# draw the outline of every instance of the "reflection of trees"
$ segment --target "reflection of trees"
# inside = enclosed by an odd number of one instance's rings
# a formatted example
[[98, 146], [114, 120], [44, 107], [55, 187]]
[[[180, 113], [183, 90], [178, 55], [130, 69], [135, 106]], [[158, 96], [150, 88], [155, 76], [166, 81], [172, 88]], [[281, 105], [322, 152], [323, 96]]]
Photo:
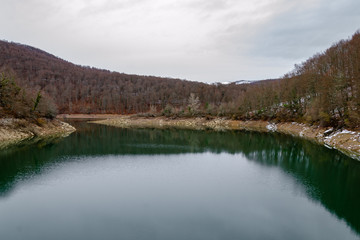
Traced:
[[314, 200], [319, 202], [331, 212], [347, 222], [353, 229], [360, 233], [360, 187], [360, 163], [351, 159], [337, 152], [312, 143], [307, 141], [278, 134], [265, 134], [253, 132], [226, 132], [174, 130], [136, 129], [121, 129], [87, 124], [82, 126], [78, 125], [81, 130], [67, 138], [58, 140], [56, 144], [52, 141], [23, 146], [16, 149], [0, 152], [0, 195], [6, 196], [14, 187], [19, 177], [40, 174], [44, 171], [46, 165], [55, 163], [57, 161], [64, 161], [71, 158], [59, 158], [63, 156], [101, 155], [114, 154], [120, 155], [137, 154], [167, 154], [213, 152], [214, 153], [227, 152], [232, 154], [237, 153], [243, 154], [249, 160], [265, 166], [278, 166], [285, 172], [295, 178], [298, 183], [304, 186], [309, 197]]
[[[246, 154], [247, 158], [258, 163], [270, 166], [278, 166], [297, 180], [306, 190], [309, 197], [314, 200], [318, 201], [332, 213], [345, 220], [356, 232], [360, 233], [360, 207], [359, 203], [360, 199], [360, 163], [351, 159], [339, 153], [311, 143], [305, 140], [291, 138], [286, 136], [276, 135], [274, 137], [267, 135], [262, 137], [259, 142], [254, 138], [251, 139]], [[262, 146], [254, 147], [257, 144]]]

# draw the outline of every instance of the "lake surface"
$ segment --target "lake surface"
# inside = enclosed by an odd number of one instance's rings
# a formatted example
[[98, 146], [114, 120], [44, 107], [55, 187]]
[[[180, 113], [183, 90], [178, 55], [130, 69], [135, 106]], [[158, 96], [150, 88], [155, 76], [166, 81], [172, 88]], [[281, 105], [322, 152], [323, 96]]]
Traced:
[[134, 239], [138, 240], [147, 239], [297, 239], [360, 239], [360, 163], [337, 152], [304, 140], [278, 134], [264, 134], [253, 132], [226, 132], [142, 129], [123, 129], [80, 123], [75, 123], [79, 131], [66, 138], [26, 144], [0, 152], [0, 239]]

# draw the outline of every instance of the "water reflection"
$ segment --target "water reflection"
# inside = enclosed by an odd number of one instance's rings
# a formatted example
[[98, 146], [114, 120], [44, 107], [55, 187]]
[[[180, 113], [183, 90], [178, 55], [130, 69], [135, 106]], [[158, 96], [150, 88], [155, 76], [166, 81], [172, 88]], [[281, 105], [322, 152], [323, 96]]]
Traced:
[[314, 144], [310, 142], [278, 134], [264, 134], [253, 132], [218, 132], [142, 129], [119, 129], [80, 123], [76, 123], [79, 131], [64, 139], [50, 139], [5, 150], [0, 153], [0, 197], [6, 197], [20, 184], [26, 179], [44, 172], [50, 166], [57, 163], [73, 159], [65, 156], [104, 155], [164, 154], [197, 153], [207, 152], [218, 153], [224, 152], [242, 154], [249, 160], [267, 167], [278, 167], [291, 176], [306, 189], [307, 194], [311, 199], [320, 203], [339, 218], [344, 219], [353, 230], [360, 234], [360, 187], [360, 163], [349, 158], [335, 151]]

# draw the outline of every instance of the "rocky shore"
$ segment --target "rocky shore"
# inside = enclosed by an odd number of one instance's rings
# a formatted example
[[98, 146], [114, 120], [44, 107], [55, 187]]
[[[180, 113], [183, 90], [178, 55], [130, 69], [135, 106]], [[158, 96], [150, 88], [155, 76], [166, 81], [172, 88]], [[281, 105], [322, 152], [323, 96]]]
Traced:
[[22, 142], [22, 141], [31, 139], [35, 137], [45, 138], [50, 137], [59, 137], [66, 136], [75, 131], [76, 129], [70, 125], [66, 123], [56, 119], [50, 120], [41, 118], [36, 120], [35, 122], [31, 122], [25, 119], [7, 118], [0, 118], [0, 149], [8, 147], [8, 146]]
[[242, 130], [266, 132], [277, 132], [307, 139], [330, 148], [336, 149], [355, 159], [360, 160], [360, 132], [343, 129], [339, 130], [335, 130], [331, 128], [325, 128], [292, 122], [293, 123], [272, 123], [265, 121], [244, 121], [228, 120], [220, 118], [210, 119], [200, 118], [170, 119], [161, 117], [151, 118], [146, 118], [130, 116], [123, 116], [104, 120], [91, 121], [93, 123], [125, 128], [172, 128], [185, 129], [204, 130], [208, 129], [217, 130]]

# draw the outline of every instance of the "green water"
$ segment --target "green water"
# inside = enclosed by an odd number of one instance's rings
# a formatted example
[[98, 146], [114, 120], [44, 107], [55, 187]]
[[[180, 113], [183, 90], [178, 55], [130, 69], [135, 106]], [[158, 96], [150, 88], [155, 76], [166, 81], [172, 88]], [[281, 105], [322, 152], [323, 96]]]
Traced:
[[66, 138], [30, 143], [0, 152], [0, 239], [188, 239], [360, 239], [360, 163], [337, 152], [309, 142], [283, 135], [251, 132], [228, 132], [132, 129], [120, 129], [83, 123], [75, 123], [79, 131]]

